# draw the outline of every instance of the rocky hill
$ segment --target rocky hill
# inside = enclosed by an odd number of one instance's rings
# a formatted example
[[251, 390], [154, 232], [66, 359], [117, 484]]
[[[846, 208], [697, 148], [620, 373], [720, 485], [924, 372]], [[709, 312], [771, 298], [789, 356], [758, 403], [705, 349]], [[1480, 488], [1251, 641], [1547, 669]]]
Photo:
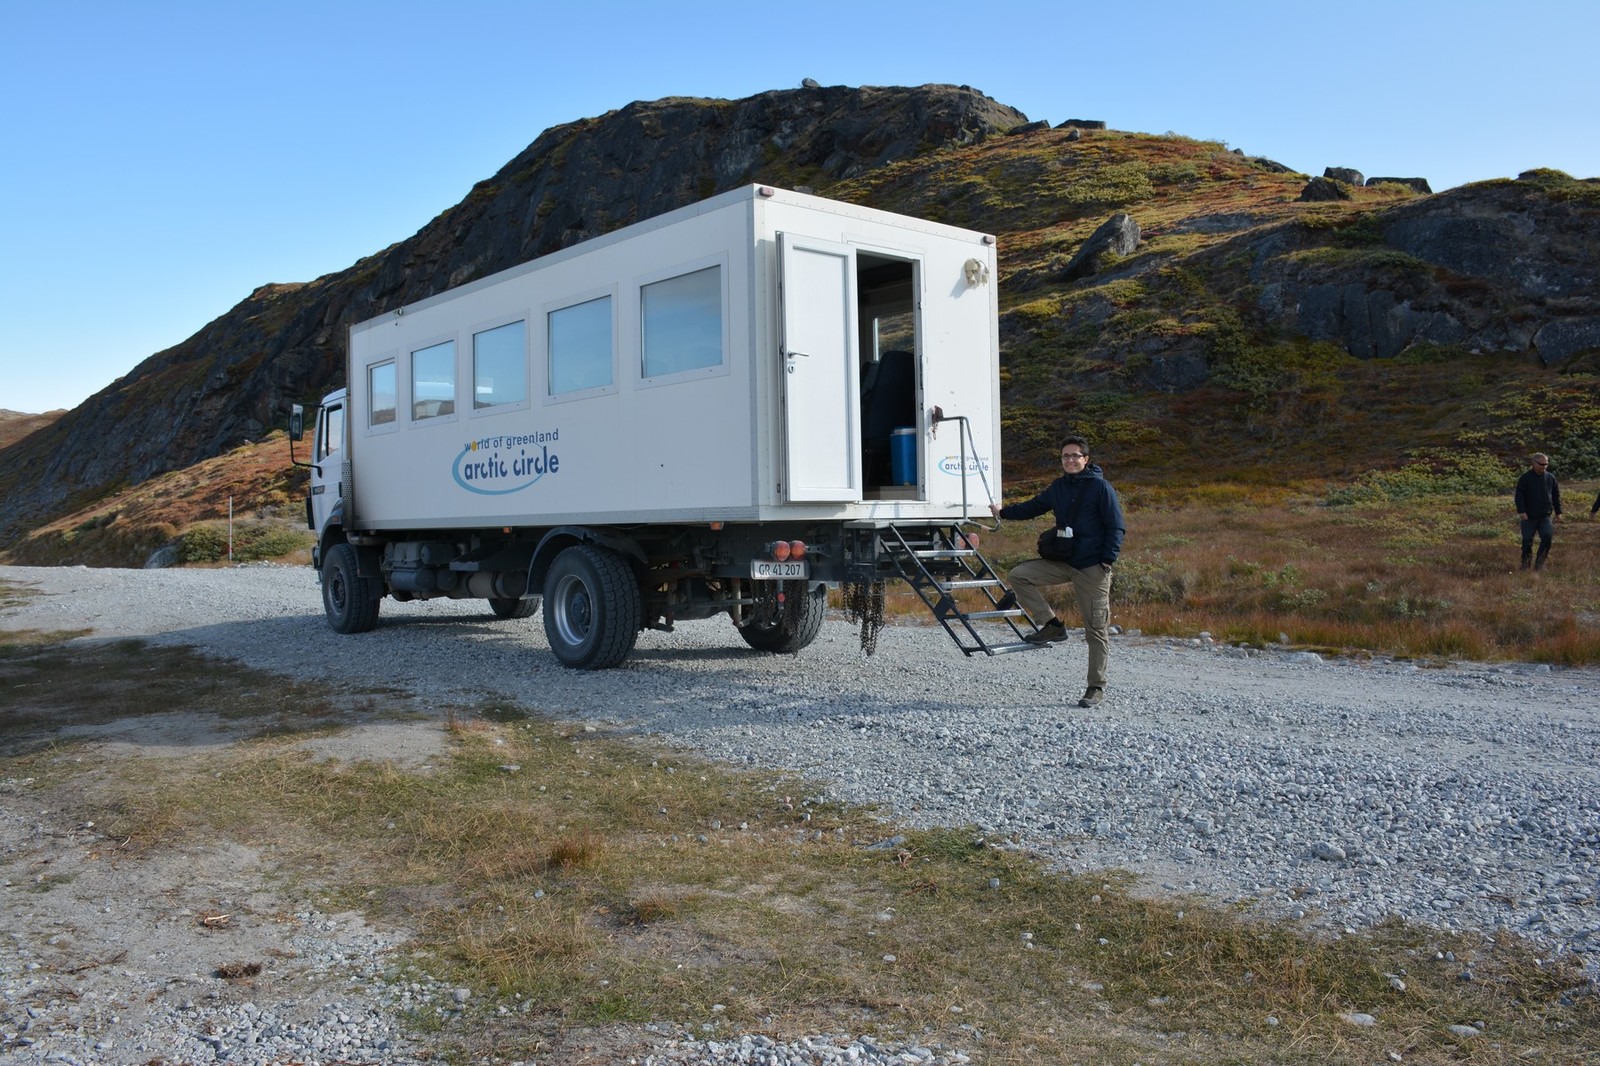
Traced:
[[265, 285], [187, 341], [152, 357], [60, 420], [0, 450], [0, 550], [39, 526], [127, 486], [225, 452], [281, 424], [288, 402], [311, 400], [341, 380], [345, 328], [382, 311], [743, 183], [765, 181], [1000, 234], [1007, 465], [1025, 477], [1065, 426], [1089, 430], [1129, 475], [1182, 480], [1216, 476], [1215, 451], [1195, 444], [1224, 438], [1235, 467], [1269, 462], [1278, 476], [1357, 471], [1432, 447], [1490, 446], [1509, 459], [1525, 446], [1561, 450], [1568, 472], [1600, 473], [1600, 407], [1593, 399], [1600, 356], [1600, 287], [1591, 250], [1600, 246], [1600, 184], [1545, 170], [1430, 195], [1421, 179], [1368, 181], [1346, 167], [1314, 179], [1214, 142], [1107, 130], [1101, 122], [1037, 122], [967, 87], [801, 88], [736, 101], [664, 99], [555, 127], [411, 238], [310, 283]]
[[32, 414], [0, 409], [0, 450], [44, 427], [67, 412], [61, 410], [56, 410], [39, 414]]
[[738, 101], [675, 98], [643, 103], [547, 130], [514, 159], [410, 238], [310, 283], [264, 285], [187, 340], [153, 356], [43, 430], [0, 451], [0, 550], [52, 516], [76, 509], [114, 490], [219, 454], [283, 425], [289, 402], [313, 400], [342, 380], [347, 326], [444, 289], [751, 181], [828, 185], [921, 153], [972, 143], [1026, 121], [1026, 116], [966, 87], [926, 86], [918, 88], [815, 88], [769, 92]]

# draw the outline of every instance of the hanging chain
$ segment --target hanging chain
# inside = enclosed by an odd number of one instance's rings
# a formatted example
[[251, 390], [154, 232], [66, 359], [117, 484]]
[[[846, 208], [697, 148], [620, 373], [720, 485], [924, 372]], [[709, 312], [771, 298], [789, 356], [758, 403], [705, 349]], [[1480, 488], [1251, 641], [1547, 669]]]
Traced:
[[863, 651], [869, 656], [875, 653], [879, 635], [885, 621], [885, 606], [886, 590], [884, 581], [865, 582], [849, 580], [842, 584], [843, 601], [850, 621], [861, 625], [860, 641]]

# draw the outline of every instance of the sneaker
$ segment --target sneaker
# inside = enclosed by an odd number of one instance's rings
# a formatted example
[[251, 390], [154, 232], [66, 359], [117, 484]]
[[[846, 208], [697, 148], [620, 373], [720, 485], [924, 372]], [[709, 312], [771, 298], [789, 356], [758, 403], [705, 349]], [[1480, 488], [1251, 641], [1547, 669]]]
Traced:
[[1028, 643], [1041, 644], [1066, 640], [1066, 631], [1063, 623], [1058, 619], [1053, 618], [1035, 633], [1024, 635], [1023, 640]]
[[1090, 708], [1098, 705], [1103, 701], [1104, 697], [1103, 689], [1096, 687], [1091, 687], [1086, 689], [1084, 696], [1079, 701], [1079, 706], [1083, 708]]

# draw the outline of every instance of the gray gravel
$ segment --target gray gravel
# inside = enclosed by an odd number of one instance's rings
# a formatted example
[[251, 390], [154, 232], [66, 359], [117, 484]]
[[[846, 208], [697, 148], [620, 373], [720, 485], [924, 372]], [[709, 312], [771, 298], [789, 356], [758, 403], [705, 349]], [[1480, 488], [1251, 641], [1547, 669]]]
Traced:
[[[234, 569], [154, 571], [0, 568], [0, 577], [48, 592], [0, 615], [0, 628], [94, 628], [98, 637], [136, 636], [183, 644], [294, 676], [402, 684], [428, 699], [501, 694], [544, 713], [652, 736], [737, 764], [803, 771], [837, 799], [883, 804], [907, 825], [975, 825], [992, 839], [1037, 849], [1065, 870], [1134, 869], [1150, 892], [1197, 892], [1332, 929], [1357, 928], [1393, 915], [1451, 930], [1516, 931], [1553, 956], [1576, 955], [1600, 979], [1600, 671], [1464, 664], [1432, 669], [1393, 661], [1343, 662], [1285, 648], [1252, 651], [1190, 641], [1114, 637], [1107, 701], [1091, 711], [1077, 708], [1085, 663], [1081, 638], [1051, 650], [966, 660], [938, 628], [910, 625], [887, 628], [874, 658], [862, 655], [854, 627], [829, 620], [818, 642], [794, 658], [749, 652], [725, 619], [685, 624], [675, 634], [647, 633], [622, 668], [594, 674], [563, 670], [549, 653], [539, 620], [494, 621], [477, 601], [385, 605], [377, 631], [343, 638], [326, 629], [311, 570], [255, 565]], [[816, 1037], [834, 1052], [694, 1043], [681, 1038], [657, 1062], [906, 1062], [916, 1048], [847, 1054], [848, 1037]], [[924, 1049], [929, 1063], [960, 1062], [960, 1053]]]

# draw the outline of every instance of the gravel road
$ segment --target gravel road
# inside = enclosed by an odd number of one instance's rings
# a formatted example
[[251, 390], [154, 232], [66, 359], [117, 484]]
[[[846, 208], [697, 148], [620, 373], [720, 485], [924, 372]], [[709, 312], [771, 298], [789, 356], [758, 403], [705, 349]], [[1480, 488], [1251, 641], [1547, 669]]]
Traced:
[[975, 825], [1037, 849], [1068, 870], [1124, 867], [1141, 873], [1150, 892], [1195, 891], [1252, 904], [1260, 913], [1353, 928], [1395, 915], [1454, 930], [1513, 930], [1555, 955], [1575, 953], [1600, 980], [1600, 673], [1524, 665], [1422, 667], [1402, 662], [1333, 660], [1284, 648], [1254, 651], [1189, 641], [1114, 636], [1106, 703], [1089, 711], [1076, 707], [1085, 672], [1082, 636], [1051, 650], [967, 660], [936, 626], [900, 625], [886, 629], [872, 658], [860, 652], [856, 628], [830, 619], [816, 643], [795, 657], [750, 652], [725, 620], [687, 623], [675, 633], [645, 633], [623, 667], [594, 674], [565, 670], [550, 655], [539, 620], [497, 621], [476, 601], [385, 605], [374, 632], [341, 638], [326, 628], [312, 570], [248, 565], [228, 570], [0, 569], [0, 579], [43, 592], [0, 614], [0, 628], [94, 629], [96, 636], [184, 644], [284, 675], [403, 685], [428, 699], [502, 695], [550, 715], [634, 731], [739, 764], [801, 771], [841, 799], [886, 804], [909, 825]]

